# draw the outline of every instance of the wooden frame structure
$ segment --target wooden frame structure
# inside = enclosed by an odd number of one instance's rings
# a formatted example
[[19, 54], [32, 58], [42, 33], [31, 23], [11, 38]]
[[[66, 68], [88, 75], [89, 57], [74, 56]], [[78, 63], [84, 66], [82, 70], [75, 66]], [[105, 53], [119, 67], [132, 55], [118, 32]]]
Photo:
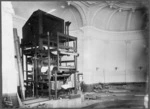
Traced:
[[[77, 55], [78, 57], [77, 50], [77, 38], [69, 35], [69, 28], [70, 22], [66, 22], [65, 29], [65, 33], [58, 31], [62, 29], [58, 29], [51, 31], [44, 32], [46, 30], [42, 30], [43, 32], [39, 32], [41, 28], [45, 28], [40, 26], [43, 24], [41, 24], [42, 20], [39, 20], [39, 26], [38, 30], [39, 34], [36, 34], [37, 30], [36, 30], [35, 34], [29, 34], [25, 32], [30, 32], [26, 25], [24, 26], [23, 31], [25, 31], [24, 36], [21, 43], [22, 53], [22, 62], [25, 63], [23, 70], [25, 73], [24, 77], [25, 79], [24, 83], [26, 88], [26, 92], [25, 93], [26, 97], [34, 97], [38, 98], [40, 96], [48, 95], [50, 100], [51, 99], [53, 98], [56, 99], [58, 98], [58, 86], [59, 81], [63, 82], [64, 85], [65, 83], [67, 78], [68, 78], [72, 75], [74, 75], [74, 83], [73, 87], [74, 93], [77, 93], [77, 75]], [[47, 73], [42, 74], [41, 70], [44, 65], [48, 66]], [[33, 35], [32, 38], [30, 42], [25, 36], [27, 35]], [[72, 60], [65, 59], [61, 59], [65, 56], [67, 57], [72, 56]], [[55, 66], [55, 70], [51, 71], [51, 65]], [[74, 65], [68, 65], [68, 63], [72, 63]], [[28, 69], [31, 64], [32, 68]], [[40, 10], [40, 14], [41, 16], [41, 12]], [[34, 16], [33, 14], [31, 17]], [[33, 29], [34, 24], [33, 22]], [[54, 87], [51, 86], [55, 85], [54, 86]], [[31, 21], [26, 21], [29, 22]], [[56, 28], [58, 27], [53, 27]]]

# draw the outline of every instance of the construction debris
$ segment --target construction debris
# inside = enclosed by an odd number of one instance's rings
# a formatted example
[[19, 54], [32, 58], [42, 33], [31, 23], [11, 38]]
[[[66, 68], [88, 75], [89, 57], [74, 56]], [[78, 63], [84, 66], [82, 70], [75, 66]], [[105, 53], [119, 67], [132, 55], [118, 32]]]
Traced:
[[11, 99], [9, 98], [11, 97], [4, 97], [2, 101], [2, 107], [5, 108], [13, 108], [13, 104]]
[[101, 99], [101, 97], [97, 94], [92, 93], [90, 94], [85, 94], [84, 99], [87, 100], [94, 100]]
[[39, 104], [39, 105], [35, 107], [37, 108], [47, 108], [47, 104], [43, 103], [44, 104]]
[[80, 98], [82, 96], [79, 94], [70, 94], [69, 97], [69, 99]]

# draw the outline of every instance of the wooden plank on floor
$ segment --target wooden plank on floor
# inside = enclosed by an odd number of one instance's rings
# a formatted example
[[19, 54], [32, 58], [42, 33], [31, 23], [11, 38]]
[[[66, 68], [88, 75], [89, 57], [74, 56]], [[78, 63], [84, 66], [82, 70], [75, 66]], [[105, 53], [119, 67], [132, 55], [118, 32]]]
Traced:
[[38, 99], [34, 99], [23, 101], [23, 104], [27, 105], [40, 102], [47, 101], [50, 99], [48, 98], [36, 98]]
[[33, 100], [34, 99], [38, 99], [35, 97], [28, 97], [23, 101]]

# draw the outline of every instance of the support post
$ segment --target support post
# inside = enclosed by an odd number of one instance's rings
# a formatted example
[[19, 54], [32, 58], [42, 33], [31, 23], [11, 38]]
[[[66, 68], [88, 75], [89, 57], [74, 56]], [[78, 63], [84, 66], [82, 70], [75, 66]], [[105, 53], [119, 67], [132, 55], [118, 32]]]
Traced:
[[26, 85], [27, 83], [26, 88], [28, 88], [28, 67], [27, 56], [25, 56], [26, 58]]
[[[35, 66], [33, 64], [33, 70], [32, 68], [33, 74], [33, 83], [32, 81], [33, 87], [33, 98], [35, 95], [35, 91], [34, 93], [35, 89], [34, 86], [35, 88], [35, 82], [34, 84], [35, 76], [34, 78], [35, 74], [34, 76], [35, 72], [34, 68]], [[34, 63], [34, 60], [32, 60], [32, 63]]]
[[20, 45], [18, 36], [17, 31], [18, 30], [14, 28], [13, 30], [14, 34], [15, 44], [16, 53], [17, 57], [17, 62], [19, 77], [20, 87], [22, 99], [25, 100], [25, 96], [24, 83], [23, 74], [21, 61], [20, 50]]
[[[23, 77], [24, 79], [24, 56], [23, 51], [24, 47], [23, 46], [19, 46], [21, 47], [21, 58], [22, 62], [21, 60], [22, 64]], [[21, 43], [23, 43], [23, 40], [21, 38]]]
[[[74, 80], [74, 85], [75, 89], [74, 93], [77, 94], [77, 83], [76, 79], [77, 79], [76, 75], [77, 71], [77, 56], [74, 56], [75, 63], [75, 67]], [[76, 53], [77, 51], [77, 38], [74, 42], [75, 50]]]
[[59, 70], [59, 64], [60, 60], [59, 57], [60, 59], [59, 54], [59, 34], [57, 32], [57, 71], [55, 71], [55, 99], [57, 99], [57, 73]]
[[49, 90], [48, 88], [49, 92], [49, 99], [51, 99], [51, 77], [50, 64], [51, 66], [50, 61], [50, 37], [49, 32], [47, 33], [48, 39], [48, 86]]
[[55, 72], [55, 99], [57, 99], [57, 69]]
[[34, 80], [35, 84], [35, 94], [38, 99], [38, 79], [37, 75], [38, 77], [37, 72], [38, 74], [37, 69], [38, 69], [37, 62], [37, 47], [35, 42], [35, 48], [34, 61], [35, 63], [34, 64], [35, 68], [34, 66], [35, 74], [35, 82]]

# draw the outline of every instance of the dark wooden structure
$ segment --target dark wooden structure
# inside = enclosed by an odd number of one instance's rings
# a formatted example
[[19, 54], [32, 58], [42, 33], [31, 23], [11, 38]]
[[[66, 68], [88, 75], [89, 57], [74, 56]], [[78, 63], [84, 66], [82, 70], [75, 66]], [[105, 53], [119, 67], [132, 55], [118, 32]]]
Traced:
[[[49, 99], [53, 98], [57, 99], [58, 97], [58, 91], [61, 90], [59, 83], [64, 84], [65, 84], [68, 79], [71, 75], [74, 75], [74, 82], [73, 89], [75, 94], [77, 91], [76, 77], [77, 69], [77, 38], [69, 35], [69, 28], [70, 22], [64, 22], [64, 20], [49, 14], [40, 10], [38, 10], [34, 12], [33, 13], [29, 19], [25, 24], [23, 27], [23, 38], [21, 43], [22, 53], [23, 70], [25, 75], [24, 76], [25, 79], [24, 82], [26, 89], [25, 93], [26, 97], [36, 97], [36, 98], [40, 96], [49, 96]], [[43, 66], [48, 66], [46, 73], [42, 73], [41, 69], [42, 70]], [[52, 71], [50, 66], [53, 64], [54, 67]], [[66, 59], [70, 56], [72, 56], [71, 60]], [[29, 66], [31, 67], [33, 68], [29, 68]]]
[[56, 35], [57, 32], [64, 33], [64, 20], [60, 18], [54, 16], [43, 11], [39, 10], [38, 10], [34, 12], [33, 13], [29, 19], [28, 20], [23, 27], [23, 41], [28, 42], [35, 42], [35, 40], [37, 40], [41, 37], [45, 37], [43, 36], [47, 35], [47, 32], [50, 32]]

